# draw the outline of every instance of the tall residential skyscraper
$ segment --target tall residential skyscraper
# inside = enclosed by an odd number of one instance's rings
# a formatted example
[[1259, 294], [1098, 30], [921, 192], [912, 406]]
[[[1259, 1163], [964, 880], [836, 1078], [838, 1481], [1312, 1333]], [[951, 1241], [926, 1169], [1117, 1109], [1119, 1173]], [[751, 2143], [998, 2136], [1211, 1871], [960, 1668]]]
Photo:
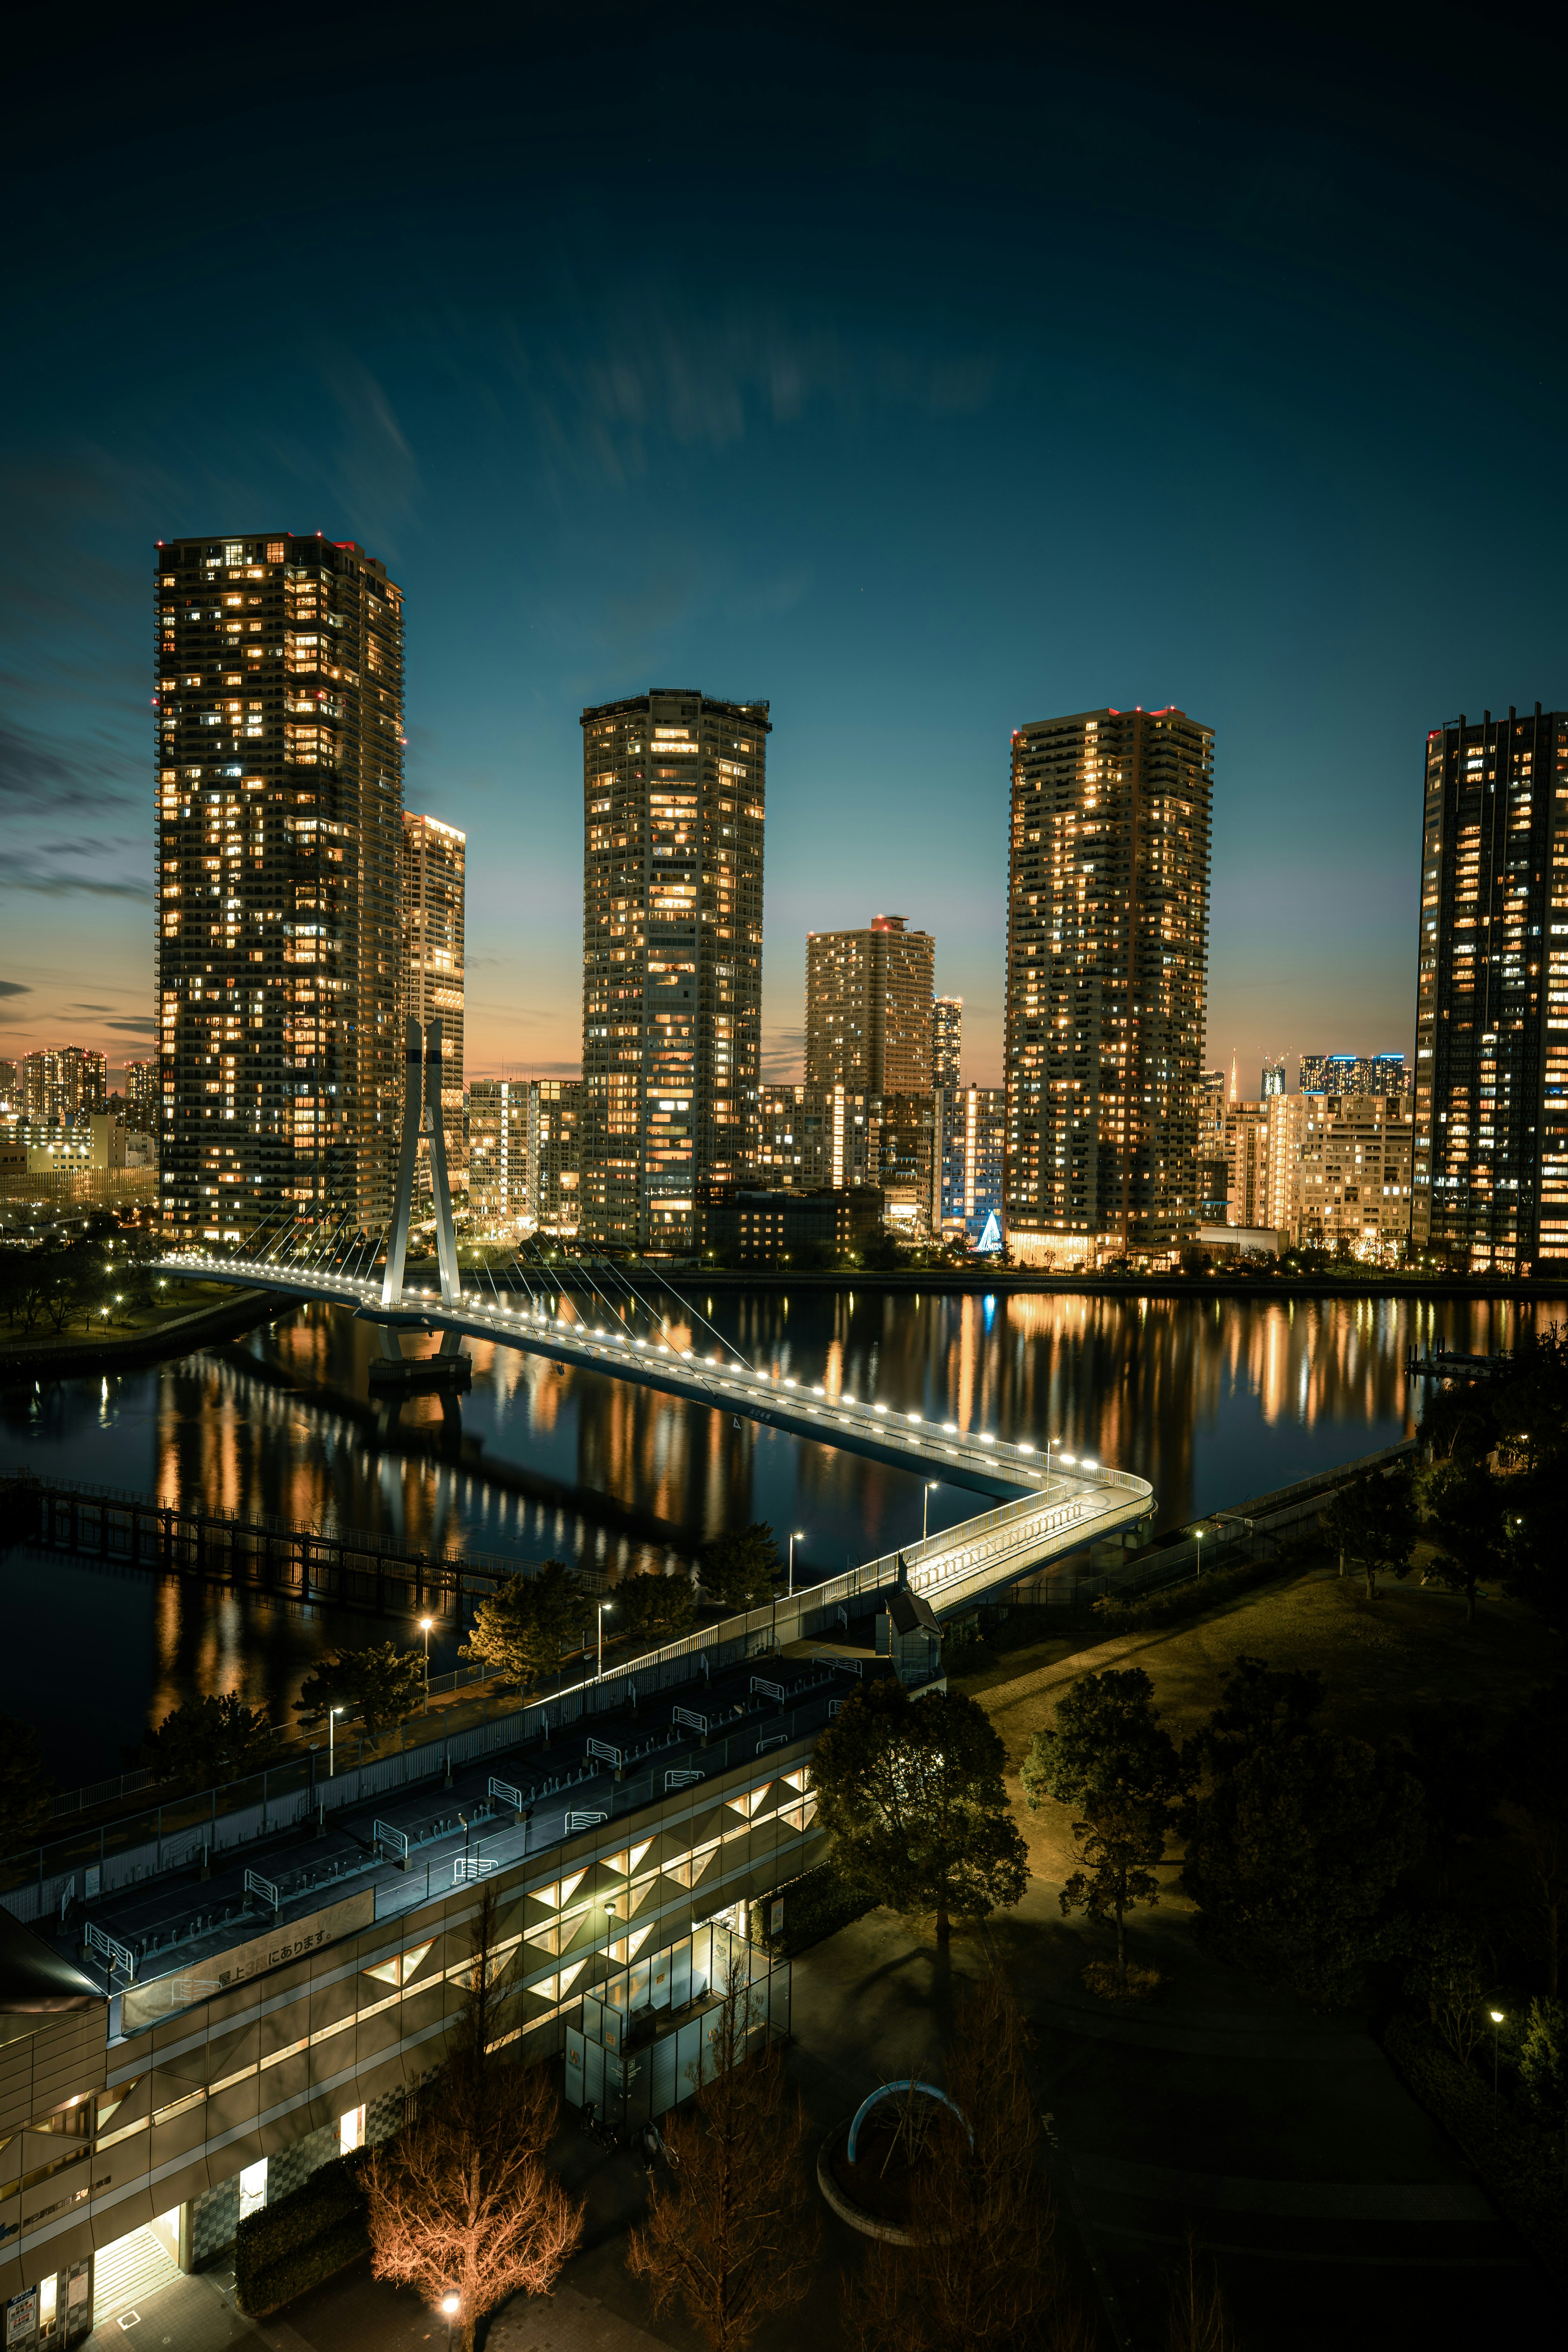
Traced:
[[690, 1253], [697, 1248], [697, 1189], [739, 1183], [753, 1143], [759, 1080], [767, 703], [711, 700], [694, 689], [653, 689], [643, 696], [584, 709], [584, 1097], [581, 1136], [583, 1233], [597, 1241]]
[[466, 837], [460, 831], [429, 816], [405, 812], [403, 823], [402, 923], [403, 927], [402, 1003], [404, 1014], [426, 1024], [439, 1017], [441, 1028], [443, 1121], [448, 1170], [455, 1174], [468, 1168], [464, 1132], [464, 964]]
[[934, 941], [929, 933], [907, 930], [902, 915], [878, 915], [867, 929], [808, 934], [805, 1024], [805, 1083], [814, 1088], [842, 1085], [847, 1091], [879, 1095], [930, 1091], [932, 1082]]
[[1260, 1094], [1262, 1098], [1286, 1095], [1287, 1089], [1285, 1056], [1265, 1057], [1261, 1070]]
[[404, 1068], [398, 1025], [403, 718], [403, 598], [380, 562], [356, 545], [281, 534], [170, 541], [156, 550], [159, 728], [157, 1006], [160, 1027], [160, 1186], [165, 1226], [177, 1237], [240, 1238], [268, 1213], [382, 1224], [390, 1214]]
[[1196, 1089], [1205, 1034], [1213, 731], [1175, 709], [1126, 712], [1108, 709], [1029, 725], [1013, 735], [1006, 1020], [1007, 1243], [1023, 1263], [1088, 1264], [1126, 1252], [1164, 1256], [1193, 1234], [1196, 1220]]
[[933, 1010], [933, 1035], [931, 1085], [947, 1090], [957, 1090], [961, 1082], [961, 1063], [963, 998], [942, 995], [935, 999]]
[[1410, 1074], [1404, 1053], [1369, 1055], [1342, 1054], [1337, 1055], [1306, 1054], [1300, 1057], [1300, 1092], [1342, 1097], [1352, 1095], [1394, 1096], [1409, 1090]]
[[1447, 722], [1426, 737], [1417, 1000], [1412, 1233], [1415, 1242], [1470, 1268], [1516, 1273], [1568, 1257], [1568, 713], [1535, 708], [1532, 715]]
[[123, 1065], [125, 1123], [129, 1130], [154, 1136], [158, 1133], [157, 1065], [150, 1060], [132, 1058]]

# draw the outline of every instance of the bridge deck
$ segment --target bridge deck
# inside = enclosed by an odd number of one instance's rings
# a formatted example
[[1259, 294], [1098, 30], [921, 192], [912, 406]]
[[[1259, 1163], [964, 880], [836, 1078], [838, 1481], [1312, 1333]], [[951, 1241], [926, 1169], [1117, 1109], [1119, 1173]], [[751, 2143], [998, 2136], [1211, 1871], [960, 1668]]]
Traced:
[[784, 1378], [710, 1352], [679, 1349], [625, 1330], [567, 1320], [535, 1305], [467, 1297], [455, 1307], [424, 1296], [384, 1307], [377, 1283], [329, 1271], [191, 1253], [170, 1255], [159, 1269], [171, 1278], [225, 1279], [253, 1287], [335, 1303], [382, 1327], [474, 1337], [650, 1388], [984, 1495], [999, 1507], [902, 1550], [911, 1583], [940, 1611], [950, 1611], [1058, 1555], [1146, 1517], [1153, 1503], [1149, 1483], [1124, 1473], [1079, 1463], [1066, 1470], [1026, 1441], [1016, 1443]]

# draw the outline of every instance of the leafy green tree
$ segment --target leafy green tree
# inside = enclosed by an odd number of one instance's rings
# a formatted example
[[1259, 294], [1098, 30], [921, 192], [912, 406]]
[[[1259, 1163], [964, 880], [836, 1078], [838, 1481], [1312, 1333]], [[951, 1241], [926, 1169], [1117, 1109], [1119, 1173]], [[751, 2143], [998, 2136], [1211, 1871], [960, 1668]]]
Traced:
[[1548, 1992], [1555, 1999], [1560, 1990], [1563, 1905], [1568, 1897], [1568, 1676], [1560, 1676], [1554, 1684], [1538, 1691], [1510, 1722], [1504, 1748], [1506, 1762], [1505, 1799], [1500, 1810], [1514, 1834], [1544, 1932]]
[[51, 1784], [43, 1772], [38, 1735], [35, 1727], [9, 1715], [0, 1716], [0, 1838], [6, 1845], [26, 1841], [40, 1830], [48, 1816]]
[[635, 1648], [646, 1648], [676, 1639], [690, 1628], [696, 1610], [690, 1582], [686, 1577], [648, 1572], [622, 1580], [616, 1589], [614, 1626]]
[[1054, 1725], [1033, 1734], [1021, 1770], [1026, 1802], [1034, 1810], [1043, 1794], [1086, 1811], [1093, 1795], [1111, 1793], [1167, 1808], [1186, 1790], [1193, 1777], [1153, 1711], [1152, 1680], [1142, 1669], [1130, 1668], [1081, 1675], [1058, 1701]]
[[935, 1911], [937, 1945], [947, 1947], [953, 1916], [980, 1917], [1020, 1901], [1027, 1882], [1026, 1850], [1010, 1813], [1004, 1781], [1005, 1751], [1001, 1738], [976, 1701], [952, 1691], [912, 1700], [901, 1685], [889, 1678], [857, 1689], [819, 1739], [812, 1763], [820, 1822], [832, 1836], [832, 1864], [845, 1885], [907, 1914]]
[[1159, 1904], [1159, 1885], [1152, 1873], [1163, 1858], [1169, 1815], [1167, 1807], [1117, 1790], [1092, 1792], [1084, 1802], [1086, 1818], [1072, 1824], [1079, 1865], [1059, 1891], [1062, 1913], [1082, 1911], [1094, 1919], [1114, 1919], [1117, 1937], [1117, 1970], [1119, 1981], [1126, 1985], [1125, 1915], [1135, 1907]]
[[1387, 1475], [1372, 1472], [1339, 1488], [1321, 1517], [1321, 1528], [1339, 1551], [1342, 1575], [1347, 1557], [1363, 1570], [1368, 1599], [1376, 1597], [1378, 1570], [1402, 1577], [1407, 1572], [1419, 1527], [1412, 1478], [1408, 1470], [1402, 1465]]
[[365, 1737], [373, 1739], [417, 1709], [424, 1696], [425, 1670], [422, 1651], [401, 1649], [391, 1639], [382, 1643], [339, 1649], [322, 1658], [302, 1686], [293, 1708], [308, 1728], [326, 1724], [330, 1709], [340, 1709], [343, 1728], [358, 1726]]
[[1401, 1747], [1407, 1763], [1423, 1789], [1427, 1866], [1444, 1902], [1451, 1895], [1455, 1865], [1460, 1848], [1498, 1833], [1496, 1813], [1503, 1784], [1503, 1766], [1497, 1736], [1489, 1718], [1478, 1707], [1446, 1699], [1411, 1711]]
[[703, 1596], [724, 1609], [737, 1612], [766, 1604], [773, 1597], [782, 1564], [773, 1529], [768, 1523], [755, 1522], [742, 1529], [727, 1531], [703, 1545], [698, 1564]]
[[216, 1696], [208, 1695], [186, 1702], [170, 1712], [155, 1729], [148, 1731], [132, 1753], [134, 1762], [156, 1771], [160, 1780], [198, 1788], [216, 1786], [263, 1769], [278, 1755], [282, 1735], [264, 1710], [252, 1710], [237, 1691]]
[[1506, 1553], [1505, 1501], [1502, 1484], [1482, 1462], [1452, 1455], [1429, 1471], [1423, 1484], [1423, 1499], [1436, 1548], [1434, 1571], [1440, 1582], [1465, 1594], [1467, 1623], [1474, 1622], [1477, 1588], [1480, 1580], [1500, 1573]]
[[1207, 1785], [1186, 1809], [1187, 1851], [1181, 1884], [1199, 1906], [1198, 1932], [1208, 1948], [1320, 2007], [1352, 1999], [1364, 1966], [1379, 1947], [1384, 1906], [1397, 1880], [1420, 1856], [1423, 1842], [1421, 1790], [1411, 1774], [1360, 1740], [1334, 1736], [1314, 1726], [1322, 1694], [1317, 1675], [1271, 1673], [1261, 1661], [1247, 1659], [1226, 1680], [1220, 1706], [1195, 1745], [1208, 1769]]
[[1563, 2152], [1563, 2186], [1568, 2189], [1568, 2010], [1559, 1999], [1534, 1997], [1531, 2000], [1518, 2057], [1521, 2085], [1529, 2106], [1541, 2123], [1556, 2133]]
[[581, 1627], [584, 1593], [581, 1577], [568, 1562], [548, 1559], [536, 1571], [508, 1576], [491, 1597], [479, 1605], [468, 1641], [458, 1654], [518, 1682], [527, 1691], [548, 1674], [556, 1672], [574, 1632]]
[[1475, 1932], [1468, 1922], [1451, 1914], [1438, 1914], [1423, 1920], [1413, 1934], [1413, 1961], [1404, 1987], [1407, 1994], [1426, 2001], [1430, 2024], [1459, 2061], [1467, 2064], [1484, 2036], [1488, 2021], [1480, 1954]]
[[1312, 1727], [1327, 1695], [1321, 1675], [1310, 1670], [1273, 1670], [1261, 1659], [1240, 1655], [1222, 1686], [1221, 1702], [1193, 1743], [1194, 1755], [1217, 1773], [1266, 1741], [1289, 1738]]

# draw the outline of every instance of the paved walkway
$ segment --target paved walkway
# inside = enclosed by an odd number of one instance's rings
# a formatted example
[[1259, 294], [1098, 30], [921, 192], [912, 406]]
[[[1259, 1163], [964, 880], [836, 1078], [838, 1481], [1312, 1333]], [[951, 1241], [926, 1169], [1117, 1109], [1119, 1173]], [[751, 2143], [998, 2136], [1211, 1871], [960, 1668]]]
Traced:
[[[215, 2271], [180, 2279], [136, 2305], [137, 2317], [128, 2328], [112, 2320], [93, 2332], [87, 2352], [391, 2352], [399, 2346], [426, 2346], [446, 2352], [446, 2324], [412, 2295], [374, 2282], [363, 2261], [277, 2316], [259, 2322], [246, 2319], [233, 2305], [231, 2272]], [[485, 2352], [668, 2352], [667, 2340], [606, 2310], [601, 2303], [566, 2284], [542, 2302], [521, 2297], [493, 2317], [485, 2339]]]

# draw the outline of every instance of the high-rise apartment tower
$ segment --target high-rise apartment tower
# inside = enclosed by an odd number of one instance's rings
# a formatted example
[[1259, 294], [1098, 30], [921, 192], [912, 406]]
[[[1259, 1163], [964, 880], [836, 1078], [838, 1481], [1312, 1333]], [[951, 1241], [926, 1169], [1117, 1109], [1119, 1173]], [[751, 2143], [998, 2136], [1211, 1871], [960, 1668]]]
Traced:
[[933, 1035], [931, 1085], [949, 1090], [956, 1090], [960, 1085], [963, 998], [942, 996], [935, 999], [933, 1010]]
[[402, 1005], [404, 1013], [426, 1025], [437, 1017], [441, 1024], [443, 1124], [448, 1170], [455, 1174], [467, 1170], [468, 1159], [464, 1138], [464, 945], [466, 895], [466, 835], [429, 815], [404, 813], [403, 824], [402, 923], [403, 929]]
[[1532, 715], [1445, 723], [1426, 738], [1416, 1034], [1412, 1231], [1415, 1242], [1469, 1268], [1516, 1273], [1568, 1256], [1568, 714], [1536, 707]]
[[581, 1230], [595, 1241], [689, 1253], [696, 1249], [698, 1189], [739, 1183], [753, 1143], [759, 1082], [767, 703], [711, 700], [694, 689], [653, 689], [646, 695], [584, 710], [584, 1094], [581, 1137]]
[[404, 1064], [398, 1023], [403, 719], [403, 599], [379, 562], [356, 545], [283, 534], [174, 541], [156, 550], [159, 730], [157, 1005], [161, 1081], [160, 1164], [163, 1222], [177, 1236], [237, 1238], [274, 1213], [379, 1226], [390, 1216]]
[[932, 1083], [934, 940], [927, 932], [908, 930], [901, 915], [878, 915], [867, 929], [808, 934], [805, 1033], [805, 1083], [814, 1088], [842, 1085], [847, 1091], [879, 1095], [930, 1091]]
[[1013, 735], [1006, 1004], [1007, 1242], [1024, 1263], [1084, 1264], [1125, 1252], [1165, 1256], [1194, 1232], [1196, 1215], [1196, 1088], [1205, 1034], [1213, 732], [1177, 709], [1125, 712], [1107, 709], [1028, 726]]

